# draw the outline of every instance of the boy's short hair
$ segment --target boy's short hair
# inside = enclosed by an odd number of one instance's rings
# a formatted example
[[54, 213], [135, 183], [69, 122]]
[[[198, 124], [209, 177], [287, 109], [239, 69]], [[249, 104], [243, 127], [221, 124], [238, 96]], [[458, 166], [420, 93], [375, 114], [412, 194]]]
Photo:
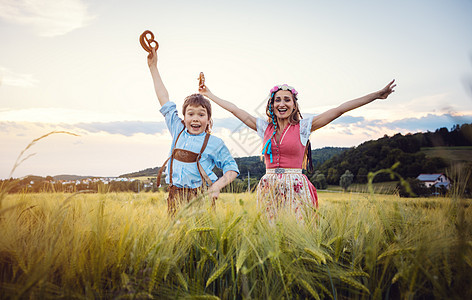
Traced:
[[211, 105], [210, 101], [200, 94], [193, 94], [188, 96], [184, 99], [183, 108], [183, 113], [185, 116], [186, 110], [186, 109], [189, 105], [196, 106], [201, 106], [205, 108], [207, 112], [208, 115], [208, 119], [211, 119], [212, 110], [211, 109]]

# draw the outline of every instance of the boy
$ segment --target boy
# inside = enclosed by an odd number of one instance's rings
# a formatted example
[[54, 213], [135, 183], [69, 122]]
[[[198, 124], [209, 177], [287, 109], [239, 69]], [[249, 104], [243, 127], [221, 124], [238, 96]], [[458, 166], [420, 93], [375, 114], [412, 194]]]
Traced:
[[[222, 188], [234, 180], [238, 176], [239, 171], [236, 163], [222, 140], [210, 134], [211, 124], [211, 103], [200, 94], [193, 94], [185, 98], [183, 106], [184, 119], [182, 121], [178, 116], [175, 103], [169, 101], [169, 96], [160, 76], [157, 66], [157, 55], [154, 48], [148, 58], [148, 63], [152, 77], [157, 97], [162, 107], [160, 111], [164, 115], [167, 126], [173, 138], [170, 161], [167, 171], [166, 181], [169, 185], [168, 210], [170, 214], [174, 214], [178, 203], [184, 200], [189, 201], [204, 189], [208, 187], [208, 192], [213, 202], [218, 196]], [[215, 166], [222, 169], [224, 175], [219, 179], [212, 171]], [[161, 172], [165, 167], [166, 161], [159, 172], [158, 179], [159, 185]]]

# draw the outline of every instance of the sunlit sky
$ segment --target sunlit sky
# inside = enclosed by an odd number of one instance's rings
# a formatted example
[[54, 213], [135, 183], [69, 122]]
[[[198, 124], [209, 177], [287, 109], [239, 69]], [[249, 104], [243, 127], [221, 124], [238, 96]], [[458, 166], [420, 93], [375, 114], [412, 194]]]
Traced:
[[[152, 30], [160, 46], [158, 52], [160, 74], [180, 113], [184, 97], [198, 91], [198, 73], [204, 72], [207, 86], [217, 95], [235, 103], [252, 114], [263, 116], [267, 92], [276, 84], [287, 83], [299, 90], [299, 102], [303, 116], [318, 114], [343, 102], [380, 89], [395, 78], [398, 85], [394, 94], [384, 101], [379, 100], [349, 113], [311, 135], [312, 147], [338, 146], [349, 147], [387, 135], [412, 133], [472, 122], [472, 1], [441, 1], [437, 0], [403, 1], [183, 1], [0, 0], [0, 178], [68, 174], [91, 176], [114, 176], [161, 165], [168, 155], [171, 139], [160, 113], [144, 51], [139, 44], [139, 35], [145, 30]], [[223, 139], [234, 156], [258, 155], [261, 142], [229, 113], [213, 104], [214, 127], [212, 132]], [[16, 159], [32, 140], [52, 131], [67, 131], [80, 136], [57, 133], [38, 141], [23, 154], [24, 161], [12, 172]]]

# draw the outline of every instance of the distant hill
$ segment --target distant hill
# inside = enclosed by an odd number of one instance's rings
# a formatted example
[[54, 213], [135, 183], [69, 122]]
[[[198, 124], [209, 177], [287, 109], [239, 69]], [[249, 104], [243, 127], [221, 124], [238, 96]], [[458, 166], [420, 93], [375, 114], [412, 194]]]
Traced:
[[46, 179], [47, 178], [39, 176], [33, 175], [29, 175], [25, 176], [19, 179], [21, 179], [21, 180], [26, 182], [33, 181], [42, 181]]
[[128, 173], [120, 175], [118, 176], [120, 177], [124, 177], [129, 178], [147, 176], [157, 176], [158, 170], [161, 168], [159, 167], [155, 167], [153, 168], [149, 168], [135, 172]]
[[57, 181], [61, 180], [68, 181], [72, 181], [85, 179], [90, 178], [99, 178], [99, 176], [86, 176], [78, 175], [60, 174], [62, 175], [57, 175], [50, 177], [51, 176], [44, 177], [33, 175], [29, 175], [22, 178], [22, 180], [37, 181], [41, 181], [50, 180], [50, 178]]
[[312, 151], [312, 160], [314, 168], [316, 169], [320, 166], [325, 162], [335, 156], [351, 148], [343, 147], [323, 147], [325, 148], [321, 148], [313, 150]]
[[63, 180], [67, 181], [80, 180], [88, 178], [92, 178], [97, 176], [87, 176], [73, 175], [61, 174], [63, 175], [59, 175], [53, 176], [54, 181], [55, 180]]

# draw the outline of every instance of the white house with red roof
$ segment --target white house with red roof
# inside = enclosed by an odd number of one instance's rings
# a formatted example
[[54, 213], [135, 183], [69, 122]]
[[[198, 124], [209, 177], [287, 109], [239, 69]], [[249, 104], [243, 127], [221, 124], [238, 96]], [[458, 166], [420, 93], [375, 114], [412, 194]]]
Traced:
[[438, 174], [421, 174], [416, 178], [420, 181], [428, 188], [433, 187], [433, 186], [437, 188], [445, 187], [446, 189], [450, 189], [451, 182], [449, 178], [445, 175], [441, 173], [436, 173]]

